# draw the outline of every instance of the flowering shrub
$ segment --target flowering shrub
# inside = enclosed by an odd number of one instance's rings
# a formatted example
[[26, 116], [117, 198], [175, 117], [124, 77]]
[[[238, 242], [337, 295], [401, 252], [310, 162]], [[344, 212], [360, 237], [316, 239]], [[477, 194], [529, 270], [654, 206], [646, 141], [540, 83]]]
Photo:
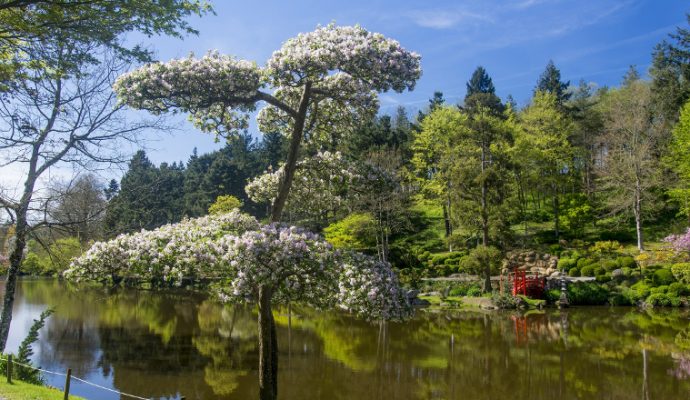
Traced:
[[670, 235], [663, 239], [663, 241], [669, 243], [673, 249], [677, 252], [690, 252], [690, 228], [683, 234], [679, 235]]
[[228, 214], [186, 220], [180, 223], [130, 235], [122, 235], [108, 242], [98, 242], [85, 254], [74, 261], [64, 277], [76, 281], [95, 281], [117, 283], [126, 278], [159, 279], [174, 283], [184, 279], [220, 278], [224, 282], [219, 289], [220, 298], [228, 302], [242, 302], [256, 300], [259, 287], [271, 287], [275, 302], [297, 301], [321, 308], [339, 307], [366, 318], [400, 319], [406, 316], [409, 310], [405, 296], [390, 265], [360, 254], [339, 252], [319, 236], [303, 229], [277, 224], [261, 225], [251, 217], [234, 211]]

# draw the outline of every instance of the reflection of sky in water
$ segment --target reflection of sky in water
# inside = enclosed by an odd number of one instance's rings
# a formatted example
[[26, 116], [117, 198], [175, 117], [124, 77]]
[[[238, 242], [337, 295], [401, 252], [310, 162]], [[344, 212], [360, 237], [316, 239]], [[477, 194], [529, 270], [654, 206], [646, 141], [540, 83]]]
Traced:
[[[623, 399], [646, 398], [670, 400], [689, 399], [690, 382], [680, 370], [690, 361], [690, 330], [687, 311], [644, 312], [621, 308], [581, 308], [562, 313], [554, 310], [524, 316], [510, 313], [421, 313], [405, 324], [371, 324], [337, 313], [317, 312], [294, 305], [289, 331], [286, 308], [275, 312], [280, 350], [279, 394], [282, 399], [487, 399], [508, 398], [537, 400], [595, 398]], [[144, 397], [179, 400], [181, 393], [189, 399], [257, 399], [256, 313], [249, 307], [225, 307], [191, 294], [126, 291], [110, 294], [85, 290], [73, 293], [54, 280], [20, 281], [8, 346], [14, 352], [36, 317], [51, 304], [58, 308], [41, 331], [39, 343], [34, 346], [34, 362], [44, 368], [64, 373], [69, 365], [74, 375], [100, 385]], [[119, 396], [73, 380], [71, 393], [91, 399], [116, 400]], [[49, 385], [63, 388], [64, 377], [47, 374], [46, 378]]]

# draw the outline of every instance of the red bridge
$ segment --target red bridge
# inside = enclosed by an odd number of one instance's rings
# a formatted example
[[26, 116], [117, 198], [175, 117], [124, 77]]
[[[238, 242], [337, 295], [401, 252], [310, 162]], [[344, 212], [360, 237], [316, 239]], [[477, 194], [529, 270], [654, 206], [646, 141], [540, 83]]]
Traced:
[[528, 276], [524, 270], [521, 271], [517, 270], [513, 274], [513, 283], [512, 294], [516, 296], [520, 294], [532, 298], [543, 298], [546, 281], [546, 277], [540, 277], [538, 272], [533, 276]]

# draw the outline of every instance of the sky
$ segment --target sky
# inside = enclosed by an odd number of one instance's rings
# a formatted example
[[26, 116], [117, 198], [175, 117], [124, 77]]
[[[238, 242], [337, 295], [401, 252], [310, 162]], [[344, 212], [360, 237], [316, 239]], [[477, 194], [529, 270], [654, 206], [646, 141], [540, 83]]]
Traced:
[[[690, 10], [688, 3], [677, 0], [468, 0], [458, 1], [353, 0], [346, 3], [319, 0], [263, 1], [229, 1], [217, 0], [213, 2], [216, 14], [190, 20], [200, 34], [183, 39], [130, 37], [129, 40], [139, 40], [151, 49], [161, 61], [187, 56], [192, 52], [199, 56], [212, 49], [263, 64], [286, 39], [331, 22], [341, 25], [357, 24], [397, 40], [406, 48], [421, 54], [423, 74], [414, 91], [406, 93], [384, 93], [380, 95], [382, 113], [393, 113], [399, 105], [405, 106], [411, 116], [424, 107], [434, 91], [441, 90], [449, 103], [458, 103], [465, 95], [465, 84], [477, 66], [484, 66], [492, 78], [499, 96], [513, 95], [520, 106], [528, 103], [537, 79], [550, 59], [561, 71], [563, 79], [576, 85], [581, 79], [602, 86], [617, 86], [630, 65], [635, 65], [644, 76], [650, 64], [653, 47], [680, 26], [687, 26], [685, 16]], [[148, 155], [155, 163], [187, 160], [194, 146], [201, 154], [220, 147], [224, 143], [214, 143], [212, 136], [199, 133], [187, 122], [180, 118], [177, 133], [160, 136], [148, 144]], [[252, 126], [252, 134], [259, 137], [260, 133]]]
[[[434, 91], [442, 91], [449, 104], [461, 101], [465, 93], [465, 84], [477, 66], [484, 66], [492, 78], [498, 94], [504, 99], [511, 94], [520, 106], [528, 103], [537, 80], [549, 60], [553, 60], [564, 80], [576, 85], [582, 79], [600, 86], [617, 86], [630, 65], [636, 65], [644, 77], [650, 64], [653, 47], [680, 26], [687, 26], [685, 15], [690, 11], [689, 3], [678, 0], [466, 0], [459, 1], [353, 0], [346, 2], [318, 0], [260, 0], [248, 1], [212, 0], [216, 14], [189, 20], [200, 33], [183, 40], [165, 37], [148, 37], [132, 34], [126, 40], [131, 43], [140, 43], [154, 52], [157, 59], [163, 61], [195, 54], [200, 56], [212, 49], [263, 65], [270, 56], [286, 39], [331, 22], [341, 25], [357, 24], [397, 40], [406, 48], [421, 54], [423, 74], [412, 93], [381, 93], [381, 113], [392, 113], [402, 104], [411, 116], [425, 106]], [[147, 135], [146, 151], [153, 163], [187, 161], [195, 146], [200, 154], [222, 147], [211, 135], [200, 133], [181, 116], [169, 121], [178, 129], [166, 134]], [[0, 176], [0, 182], [17, 188], [21, 181], [18, 172], [5, 169], [0, 175], [13, 178], [8, 181]], [[121, 170], [103, 174], [105, 179], [123, 174]], [[258, 138], [260, 134], [253, 125], [250, 132]]]

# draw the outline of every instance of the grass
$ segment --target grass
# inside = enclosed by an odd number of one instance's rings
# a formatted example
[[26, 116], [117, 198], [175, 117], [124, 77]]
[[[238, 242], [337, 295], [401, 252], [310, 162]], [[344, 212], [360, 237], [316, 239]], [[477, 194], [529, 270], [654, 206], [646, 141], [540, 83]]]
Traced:
[[[43, 386], [34, 385], [15, 380], [11, 384], [7, 383], [5, 377], [0, 377], [0, 398], [8, 400], [63, 400], [64, 396], [63, 392], [56, 389]], [[70, 399], [80, 400], [84, 400], [83, 398], [70, 395]]]

